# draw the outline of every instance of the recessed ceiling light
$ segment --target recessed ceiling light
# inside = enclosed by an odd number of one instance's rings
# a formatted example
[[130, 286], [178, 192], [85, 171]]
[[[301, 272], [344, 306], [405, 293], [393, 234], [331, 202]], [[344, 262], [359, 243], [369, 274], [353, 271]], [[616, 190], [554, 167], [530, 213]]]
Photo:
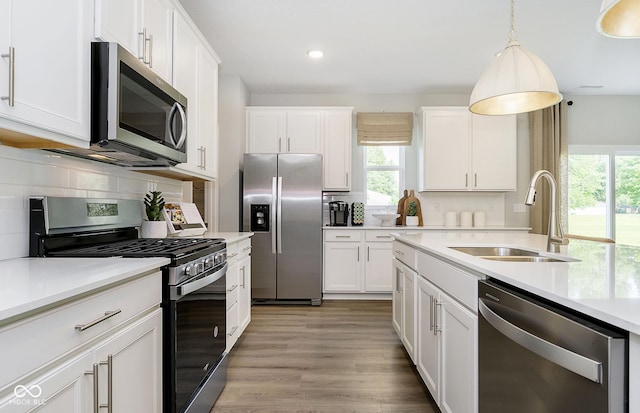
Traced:
[[316, 59], [322, 58], [324, 54], [324, 52], [320, 50], [311, 50], [307, 52], [307, 53], [309, 57]]

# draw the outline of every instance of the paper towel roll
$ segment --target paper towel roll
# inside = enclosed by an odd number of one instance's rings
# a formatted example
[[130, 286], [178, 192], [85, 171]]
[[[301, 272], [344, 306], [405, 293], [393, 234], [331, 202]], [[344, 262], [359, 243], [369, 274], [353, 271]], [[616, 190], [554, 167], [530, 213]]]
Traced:
[[472, 213], [469, 211], [462, 211], [460, 214], [460, 226], [463, 227], [472, 227]]
[[484, 211], [475, 211], [473, 215], [473, 226], [481, 228], [486, 226], [486, 215]]
[[447, 211], [445, 214], [445, 227], [455, 227], [457, 223], [457, 216], [456, 212], [452, 211]]

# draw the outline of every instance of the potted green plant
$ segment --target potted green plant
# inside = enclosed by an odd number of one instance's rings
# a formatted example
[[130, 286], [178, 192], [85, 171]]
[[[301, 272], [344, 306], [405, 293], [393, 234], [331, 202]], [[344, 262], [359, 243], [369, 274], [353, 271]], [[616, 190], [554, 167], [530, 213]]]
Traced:
[[408, 207], [407, 215], [406, 220], [406, 225], [409, 226], [418, 226], [419, 222], [419, 217], [417, 216], [418, 212], [418, 207], [416, 202], [414, 201], [410, 201]]
[[142, 221], [140, 235], [143, 238], [163, 238], [167, 236], [167, 224], [163, 215], [163, 210], [165, 202], [160, 191], [151, 191], [145, 195], [145, 197], [143, 201], [146, 218], [147, 219]]

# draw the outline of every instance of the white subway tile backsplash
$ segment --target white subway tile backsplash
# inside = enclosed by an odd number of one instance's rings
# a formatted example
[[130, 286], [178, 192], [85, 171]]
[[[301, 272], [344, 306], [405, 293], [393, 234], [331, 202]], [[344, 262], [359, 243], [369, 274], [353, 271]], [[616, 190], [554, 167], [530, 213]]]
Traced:
[[52, 196], [126, 199], [142, 199], [147, 191], [160, 190], [167, 201], [181, 201], [183, 197], [181, 181], [130, 171], [120, 167], [68, 157], [39, 150], [23, 150], [0, 145], [0, 223], [0, 260], [28, 256], [28, 199], [32, 196]]

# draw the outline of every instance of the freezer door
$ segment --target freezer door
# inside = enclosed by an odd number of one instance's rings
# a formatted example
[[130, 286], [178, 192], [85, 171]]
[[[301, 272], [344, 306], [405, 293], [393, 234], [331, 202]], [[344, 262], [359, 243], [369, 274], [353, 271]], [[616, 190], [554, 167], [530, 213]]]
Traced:
[[276, 188], [274, 184], [277, 180], [277, 154], [244, 154], [243, 191], [243, 231], [251, 231], [251, 219], [252, 205], [260, 205], [260, 208], [268, 207], [269, 224], [267, 232], [254, 230], [255, 234], [252, 238], [252, 250], [251, 254], [252, 266], [252, 299], [276, 299], [276, 252], [275, 248], [276, 232], [275, 220], [276, 214], [275, 206], [276, 202], [275, 194]]
[[280, 232], [277, 244], [278, 254], [277, 298], [281, 300], [288, 299], [311, 299], [313, 303], [319, 304], [321, 299], [322, 273], [322, 156], [317, 154], [280, 154], [278, 158], [278, 174], [281, 179], [281, 194], [278, 204], [282, 205], [279, 214], [280, 220], [277, 225]]

